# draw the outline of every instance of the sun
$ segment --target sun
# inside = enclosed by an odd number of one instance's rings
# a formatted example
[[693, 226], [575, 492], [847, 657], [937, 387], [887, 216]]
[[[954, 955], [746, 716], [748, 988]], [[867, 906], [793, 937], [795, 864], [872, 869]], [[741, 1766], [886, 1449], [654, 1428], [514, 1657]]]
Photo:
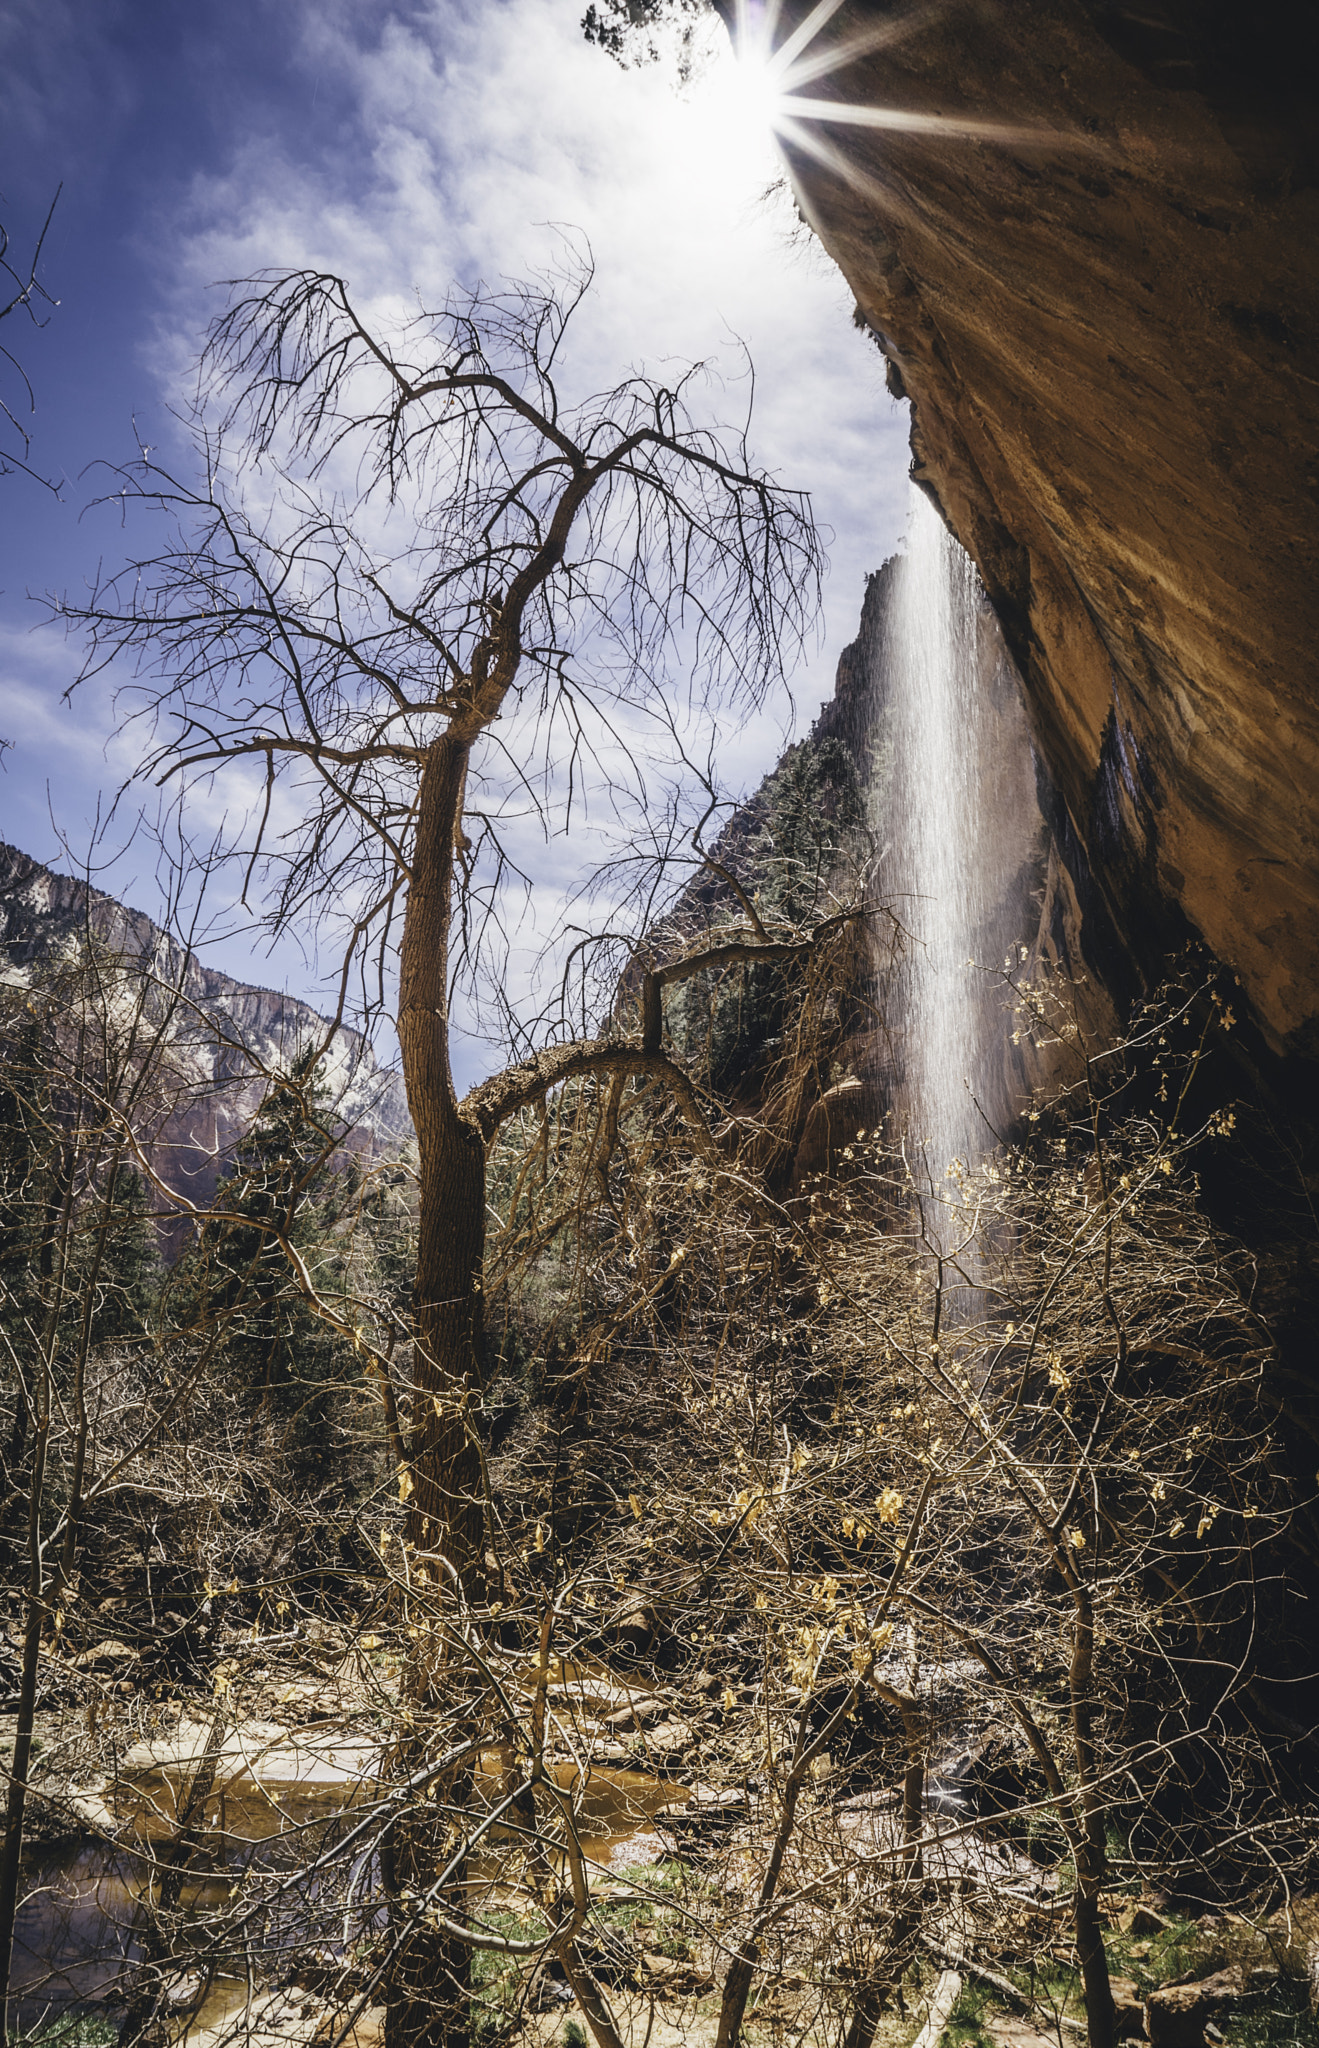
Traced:
[[701, 81], [698, 94], [706, 124], [718, 136], [718, 153], [731, 163], [752, 164], [762, 160], [767, 171], [772, 165], [781, 94], [779, 75], [760, 39], [744, 41], [731, 48], [721, 35], [714, 56]]
[[843, 0], [816, 0], [794, 27], [784, 30], [782, 0], [737, 0], [732, 39], [713, 34], [691, 106], [699, 110], [700, 156], [709, 169], [725, 180], [756, 179], [766, 192], [801, 157], [815, 159], [852, 187], [884, 197], [864, 157], [846, 145], [849, 130], [886, 130], [895, 137], [943, 148], [967, 142], [1020, 142], [1043, 139], [1038, 132], [992, 120], [824, 96], [820, 89], [838, 73], [898, 42], [925, 18], [929, 10], [917, 4], [889, 20], [852, 26]]
[[822, 98], [808, 88], [854, 62], [900, 40], [923, 17], [920, 9], [865, 29], [824, 38], [823, 32], [841, 11], [845, 0], [817, 0], [794, 29], [778, 41], [782, 0], [737, 0], [733, 62], [721, 68], [721, 110], [730, 127], [729, 140], [760, 153], [773, 143], [788, 144], [856, 178], [826, 130], [842, 127], [883, 129], [945, 142], [960, 139], [1005, 141], [1021, 139], [1023, 130], [998, 122]]
[[781, 109], [783, 95], [779, 72], [765, 50], [753, 42], [737, 51], [729, 68], [724, 90], [730, 118], [751, 136], [766, 140], [773, 134]]

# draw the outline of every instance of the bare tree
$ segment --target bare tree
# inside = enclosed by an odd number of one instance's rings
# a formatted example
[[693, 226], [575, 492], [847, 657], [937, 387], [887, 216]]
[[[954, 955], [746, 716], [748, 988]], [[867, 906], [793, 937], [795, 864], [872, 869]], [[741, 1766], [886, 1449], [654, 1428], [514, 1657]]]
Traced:
[[[1260, 1725], [1259, 1643], [1286, 1625], [1279, 1573], [1289, 1497], [1273, 1466], [1268, 1332], [1250, 1304], [1250, 1261], [1197, 1214], [1193, 1163], [1230, 1134], [1231, 1113], [1212, 1091], [1192, 1116], [1186, 1080], [1229, 1022], [1220, 1005], [1191, 996], [1142, 1021], [1121, 1057], [1083, 1059], [1083, 1081], [978, 1173], [950, 1180], [938, 1228], [927, 1230], [901, 1156], [851, 1120], [836, 1131], [832, 1173], [769, 1195], [760, 1163], [775, 1104], [795, 1096], [791, 1069], [833, 1069], [849, 1023], [836, 999], [864, 939], [842, 918], [794, 976], [758, 1111], [727, 1120], [704, 1159], [678, 1141], [682, 1112], [655, 1079], [589, 1071], [504, 1123], [493, 1148], [491, 1289], [505, 1300], [562, 1260], [569, 1332], [537, 1404], [489, 1454], [499, 1602], [458, 1598], [407, 1539], [406, 1503], [374, 1494], [345, 1508], [357, 1560], [327, 1608], [261, 1530], [216, 1527], [207, 1542], [207, 1596], [235, 1576], [195, 1703], [172, 1831], [151, 1856], [159, 1890], [142, 1894], [138, 2020], [242, 1962], [262, 1996], [231, 2030], [277, 2024], [280, 1982], [315, 1985], [333, 2041], [384, 1996], [396, 2038], [456, 2037], [474, 2011], [516, 2019], [560, 1973], [602, 2048], [697, 1998], [728, 2048], [768, 2021], [864, 2047], [922, 1969], [936, 2036], [961, 1976], [978, 1977], [1015, 2010], [1038, 2006], [1037, 1957], [1067, 1996], [1062, 2022], [1107, 2048], [1136, 1993], [1108, 1983], [1116, 1909], [1147, 1883], [1239, 1903], [1306, 1868], [1305, 1825]], [[270, 1847], [226, 1839], [223, 1787], [256, 1780], [286, 1677], [325, 1701], [327, 1651], [337, 1719], [381, 1758], [313, 1824], [270, 1800]], [[634, 1766], [673, 1830], [663, 1864], [605, 1873], [602, 1836], [639, 1825], [639, 1810], [601, 1821], [612, 1770]], [[136, 1483], [204, 1501], [251, 1443], [220, 1422], [203, 1445], [153, 1447]], [[181, 1876], [219, 1848], [235, 1881], [184, 1926]], [[1131, 1115], [1130, 1071], [1153, 1060], [1160, 1111]], [[208, 1338], [206, 1315], [181, 1335], [180, 1368]], [[341, 1325], [366, 1306], [327, 1294], [322, 1307]], [[740, 961], [708, 969], [735, 1003]], [[718, 950], [674, 938], [674, 967]], [[699, 1073], [671, 995], [674, 1048]], [[423, 1701], [411, 1682], [418, 1665], [437, 1679]]]
[[106, 1350], [144, 1337], [134, 1267], [146, 1258], [146, 1220], [130, 1134], [141, 1135], [163, 1121], [170, 1089], [180, 1086], [161, 1058], [173, 1013], [142, 977], [126, 971], [86, 934], [84, 952], [26, 983], [20, 973], [9, 982], [0, 1005], [0, 1407], [6, 1445], [0, 1456], [0, 1544], [22, 1584], [22, 1647], [0, 1866], [0, 2006], [6, 2014], [42, 1650], [58, 1640], [76, 1590], [76, 1556], [88, 1507], [107, 1482], [96, 1461], [107, 1407], [115, 1407]]
[[[665, 385], [639, 375], [574, 403], [560, 390], [568, 324], [590, 286], [590, 269], [574, 264], [560, 282], [459, 294], [394, 335], [361, 315], [341, 278], [308, 271], [250, 280], [211, 335], [195, 425], [205, 485], [182, 484], [144, 460], [121, 486], [177, 520], [178, 540], [62, 614], [90, 637], [89, 672], [120, 656], [137, 657], [151, 739], [142, 773], [186, 781], [250, 762], [264, 770], [265, 794], [251, 835], [234, 849], [271, 884], [271, 929], [335, 917], [347, 922], [339, 1008], [363, 970], [379, 1005], [398, 942], [398, 1041], [420, 1155], [420, 1210], [414, 1317], [414, 1398], [406, 1531], [417, 1572], [470, 1597], [481, 1590], [484, 1521], [476, 1409], [482, 1375], [486, 1146], [505, 1119], [573, 1076], [643, 1073], [673, 1088], [700, 1135], [705, 1128], [691, 1084], [663, 1046], [662, 987], [680, 968], [647, 966], [637, 1030], [558, 1038], [459, 1101], [450, 1064], [450, 1013], [456, 975], [477, 956], [509, 865], [497, 817], [482, 801], [505, 763], [522, 802], [570, 805], [584, 770], [608, 783], [605, 748], [628, 755], [627, 720], [663, 711], [676, 687], [702, 701], [756, 705], [795, 652], [813, 612], [820, 558], [806, 503], [752, 466], [743, 433], [698, 426], [690, 411], [699, 369]], [[746, 923], [722, 942], [784, 959], [810, 937], [767, 930], [748, 902]], [[291, 799], [291, 825], [272, 824]]]
[[[59, 197], [57, 189], [28, 263], [23, 267], [12, 261], [9, 229], [0, 221], [0, 293], [8, 294], [0, 305], [0, 321], [25, 314], [35, 326], [45, 325], [40, 309], [56, 305], [38, 277], [41, 255]], [[36, 410], [33, 388], [18, 356], [7, 346], [0, 344], [0, 360], [19, 388], [14, 402], [0, 395], [0, 422], [8, 437], [8, 446], [0, 440], [0, 476], [17, 470], [57, 492], [59, 486], [30, 467], [31, 437], [22, 417]]]
[[[421, 1231], [415, 1296], [422, 1426], [414, 1470], [416, 1535], [465, 1576], [480, 1553], [478, 1474], [464, 1404], [479, 1375], [485, 1142], [505, 1115], [570, 1074], [630, 1063], [666, 1068], [654, 1029], [629, 1048], [610, 1036], [554, 1045], [464, 1105], [454, 1091], [448, 1038], [452, 984], [503, 869], [497, 821], [476, 807], [470, 788], [507, 746], [497, 726], [537, 700], [513, 767], [524, 794], [545, 781], [560, 731], [571, 730], [569, 776], [616, 712], [652, 703], [680, 660], [686, 688], [756, 704], [800, 641], [815, 591], [818, 555], [805, 504], [751, 467], [743, 439], [695, 426], [687, 409], [694, 371], [669, 388], [638, 376], [571, 406], [558, 389], [566, 329], [591, 280], [579, 270], [565, 284], [458, 296], [393, 339], [368, 325], [338, 278], [306, 272], [259, 281], [220, 321], [209, 346], [197, 435], [208, 483], [197, 491], [144, 465], [124, 483], [180, 519], [179, 543], [63, 613], [90, 633], [93, 665], [127, 652], [139, 656], [156, 740], [142, 772], [186, 777], [253, 760], [266, 772], [266, 803], [243, 855], [274, 873], [273, 928], [352, 908], [341, 990], [368, 957], [383, 990], [385, 949], [399, 936], [398, 1033], [421, 1157]], [[296, 822], [276, 841], [269, 823], [279, 780], [291, 783]]]
[[[1282, 1544], [1292, 1503], [1277, 1466], [1269, 1330], [1254, 1308], [1252, 1261], [1197, 1213], [1194, 1163], [1230, 1136], [1233, 1116], [1203, 1072], [1233, 1020], [1218, 998], [1192, 987], [1138, 1019], [1122, 1048], [1082, 1049], [1082, 1076], [1020, 1144], [948, 1183], [936, 1219], [879, 1133], [850, 1130], [833, 1175], [801, 1188], [773, 1218], [690, 1166], [634, 1111], [596, 1295], [621, 1432], [597, 1417], [592, 1450], [530, 1485], [501, 1487], [509, 1544], [530, 1576], [552, 1561], [561, 1642], [569, 1619], [592, 1648], [634, 1612], [665, 1633], [664, 1677], [639, 1679], [681, 1703], [682, 1727], [656, 1725], [657, 1744], [727, 1798], [736, 1829], [722, 1899], [711, 1858], [696, 1919], [721, 1988], [720, 2040], [739, 2040], [754, 1983], [789, 1973], [850, 2004], [847, 2041], [866, 2045], [916, 1950], [980, 1973], [1001, 1997], [1026, 1995], [975, 1955], [1022, 1944], [1004, 1916], [1034, 1920], [1043, 1950], [1069, 1930], [1090, 2042], [1108, 2048], [1120, 2028], [1105, 1939], [1115, 1896], [1144, 1882], [1208, 1901], [1302, 1880], [1307, 1808], [1283, 1791], [1286, 1746], [1305, 1731], [1275, 1728], [1261, 1673], [1286, 1630]], [[970, 1745], [989, 1753], [980, 1812], [971, 1760], [946, 1812], [926, 1794], [926, 1773]], [[594, 1739], [589, 1665], [574, 1730], [583, 1784]], [[1133, 1076], [1153, 1069], [1153, 1113], [1132, 1113]], [[1057, 1863], [1041, 1904], [1034, 1857]], [[755, 1815], [737, 1794], [750, 1773], [760, 1788]]]

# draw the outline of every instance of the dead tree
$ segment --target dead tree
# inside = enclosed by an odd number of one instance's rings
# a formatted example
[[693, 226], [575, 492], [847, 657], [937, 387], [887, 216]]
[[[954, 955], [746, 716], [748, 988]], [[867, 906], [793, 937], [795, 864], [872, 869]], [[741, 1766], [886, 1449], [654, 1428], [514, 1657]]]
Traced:
[[[19, 358], [5, 345], [0, 343], [0, 364], [17, 387], [13, 401], [0, 390], [0, 477], [18, 470], [58, 495], [58, 484], [30, 467], [31, 436], [23, 421], [24, 414], [30, 416], [36, 407], [33, 388]], [[11, 256], [11, 242], [8, 228], [0, 221], [0, 321], [25, 314], [37, 328], [46, 324], [40, 309], [56, 305], [37, 275], [43, 249], [59, 196], [58, 188], [26, 267], [16, 266]]]
[[[264, 772], [265, 800], [233, 851], [265, 882], [271, 930], [344, 922], [339, 1014], [357, 974], [382, 1004], [397, 957], [397, 1030], [421, 1165], [414, 1319], [414, 1431], [405, 1475], [416, 1568], [464, 1600], [480, 1595], [483, 1564], [481, 1457], [474, 1409], [482, 1372], [486, 1146], [504, 1118], [575, 1074], [646, 1071], [672, 1087], [702, 1125], [690, 1087], [663, 1047], [657, 983], [639, 1031], [556, 1041], [460, 1101], [449, 1058], [454, 979], [478, 958], [508, 867], [493, 790], [506, 763], [519, 798], [552, 787], [560, 733], [569, 736], [565, 803], [594, 756], [601, 783], [628, 720], [666, 715], [676, 684], [708, 703], [757, 704], [800, 644], [818, 585], [819, 553], [807, 505], [752, 466], [743, 432], [698, 426], [690, 412], [698, 368], [665, 385], [640, 375], [574, 403], [561, 390], [566, 329], [590, 287], [590, 266], [574, 263], [559, 282], [460, 294], [398, 331], [367, 320], [340, 278], [307, 271], [248, 280], [213, 333], [204, 361], [195, 433], [205, 484], [182, 483], [145, 461], [118, 484], [177, 523], [176, 542], [60, 612], [89, 642], [87, 674], [123, 657], [137, 661], [137, 711], [152, 732], [141, 773], [183, 785], [252, 763]], [[773, 951], [804, 939], [759, 928], [754, 912], [732, 942]], [[414, 2038], [456, 2040], [463, 2028], [448, 2023]], [[292, 830], [276, 830], [277, 802], [292, 804]]]

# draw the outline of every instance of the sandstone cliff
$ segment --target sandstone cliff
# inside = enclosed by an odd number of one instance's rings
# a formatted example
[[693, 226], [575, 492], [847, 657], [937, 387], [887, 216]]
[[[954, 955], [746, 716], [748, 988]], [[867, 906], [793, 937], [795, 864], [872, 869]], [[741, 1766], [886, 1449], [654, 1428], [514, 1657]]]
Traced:
[[[850, 1142], [857, 1128], [893, 1116], [892, 1136], [915, 1110], [910, 1055], [922, 1021], [913, 1014], [908, 970], [924, 946], [923, 925], [937, 880], [913, 871], [912, 805], [917, 801], [899, 619], [904, 558], [896, 555], [868, 578], [856, 639], [841, 652], [834, 688], [804, 740], [790, 747], [757, 791], [730, 817], [713, 851], [719, 866], [753, 892], [782, 887], [774, 863], [795, 851], [794, 809], [809, 813], [806, 829], [839, 853], [828, 883], [846, 901], [861, 887], [876, 911], [839, 1000], [835, 1025], [790, 1088], [773, 1068], [778, 1039], [763, 1040], [758, 1005], [741, 990], [734, 1005], [740, 1026], [730, 1068], [745, 1099], [767, 1114], [783, 1149], [777, 1170], [795, 1186], [829, 1167], [836, 1146]], [[1020, 683], [996, 618], [980, 592], [970, 622], [979, 705], [968, 743], [978, 806], [972, 825], [976, 902], [963, 995], [970, 1007], [976, 1130], [1011, 1131], [1037, 1095], [1072, 1070], [1051, 1034], [1043, 1045], [1013, 1027], [1013, 999], [1000, 968], [1025, 981], [1063, 978], [1089, 1031], [1100, 1041], [1112, 1035], [1116, 1020], [1104, 989], [1114, 973], [1113, 937], [1092, 894], [1088, 909], [1079, 896], [1051, 825], [1059, 803], [1026, 728]], [[739, 910], [726, 883], [709, 873], [689, 885], [672, 914], [688, 930]]]
[[[1086, 0], [983, 0], [933, 9], [848, 0], [818, 28], [808, 54], [842, 60], [801, 87], [812, 98], [993, 126], [968, 133], [807, 121], [784, 135], [801, 206], [854, 288], [859, 314], [889, 359], [891, 388], [912, 398], [914, 471], [977, 562], [1023, 680], [1032, 729], [1058, 809], [1052, 822], [1074, 886], [1106, 929], [1109, 983], [1140, 984], [1189, 933], [1235, 970], [1275, 1051], [1319, 1053], [1319, 545], [1319, 85], [1315, 10], [1158, 0], [1137, 10]], [[780, 38], [808, 16], [807, 0], [786, 0]]]

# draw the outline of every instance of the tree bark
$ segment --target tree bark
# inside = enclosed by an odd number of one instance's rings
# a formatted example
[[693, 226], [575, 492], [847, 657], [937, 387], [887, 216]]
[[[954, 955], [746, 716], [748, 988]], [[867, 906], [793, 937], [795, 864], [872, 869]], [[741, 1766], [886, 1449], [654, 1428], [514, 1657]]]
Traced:
[[21, 1857], [38, 1684], [40, 1642], [47, 1611], [44, 1583], [41, 1513], [50, 1418], [48, 1369], [35, 1425], [35, 1439], [29, 1497], [28, 1540], [28, 1576], [23, 1659], [0, 1864], [0, 2036], [7, 2041], [10, 2033], [10, 1974], [20, 1878]]
[[414, 1396], [412, 1467], [407, 1536], [420, 1562], [428, 1556], [448, 1566], [465, 1591], [474, 1591], [481, 1564], [482, 1509], [479, 1448], [470, 1399], [481, 1383], [485, 1162], [480, 1130], [460, 1113], [450, 1067], [448, 997], [455, 838], [459, 834], [468, 745], [449, 733], [432, 745], [423, 767], [413, 861], [402, 940], [398, 1029], [404, 1078], [419, 1148], [420, 1216], [414, 1299]]
[[924, 1902], [924, 1870], [921, 1846], [928, 1739], [925, 1716], [915, 1697], [882, 1684], [875, 1685], [881, 1697], [897, 1707], [902, 1717], [907, 1754], [903, 1785], [903, 1852], [900, 1873], [893, 1883], [893, 1918], [871, 1972], [860, 1987], [842, 2048], [870, 2048], [891, 1992], [913, 1959], [922, 1922]]
[[[174, 1839], [156, 1855], [154, 1870], [148, 1865], [144, 1895], [133, 1922], [142, 1943], [136, 1978], [119, 2036], [119, 2048], [131, 2048], [152, 2028], [159, 2015], [171, 1961], [181, 1970], [187, 1952], [170, 1944], [178, 1929], [171, 1926], [192, 1861], [206, 1827], [206, 1808], [212, 1794], [224, 1738], [226, 1717], [222, 1702], [216, 1706], [201, 1757], [177, 1809]], [[159, 1892], [155, 1893], [155, 1875], [159, 1873]]]
[[1074, 1831], [1075, 1884], [1074, 1917], [1078, 1957], [1084, 1987], [1089, 2048], [1113, 2048], [1116, 2014], [1098, 1904], [1106, 1874], [1106, 1850], [1103, 1801], [1099, 1791], [1099, 1770], [1095, 1740], [1094, 1661], [1094, 1624], [1090, 1598], [1077, 1580], [1072, 1589], [1075, 1608], [1072, 1661], [1069, 1678], [1080, 1809]]
[[715, 2048], [739, 2048], [745, 2015], [760, 1953], [760, 1946], [785, 1854], [794, 1828], [798, 1803], [809, 1763], [822, 1745], [819, 1740], [797, 1758], [785, 1782], [781, 1814], [758, 1894], [755, 1914], [733, 1957], [723, 1986]]
[[[424, 763], [402, 945], [398, 1030], [404, 1078], [419, 1149], [420, 1211], [413, 1317], [414, 1367], [409, 1469], [401, 1479], [408, 1503], [405, 1533], [411, 1578], [427, 1581], [429, 1597], [443, 1606], [476, 1594], [483, 1569], [481, 1464], [473, 1397], [481, 1386], [486, 1151], [478, 1127], [459, 1112], [449, 1056], [448, 987], [456, 838], [459, 832], [469, 744], [449, 733], [433, 744]], [[417, 1925], [402, 1939], [387, 1991], [386, 2048], [466, 2048], [470, 2035], [470, 1949], [445, 1929]], [[409, 1916], [404, 1889], [425, 1890], [441, 1851], [442, 1826], [421, 1814], [399, 1820], [389, 1846], [396, 1888], [393, 1914]], [[433, 1650], [418, 1648], [410, 1688], [418, 1709], [452, 1704], [464, 1677], [442, 1634]], [[440, 1813], [466, 1804], [470, 1764], [435, 1789]], [[463, 1875], [459, 1871], [448, 1906], [462, 1920]], [[404, 1776], [415, 1759], [405, 1743]]]

